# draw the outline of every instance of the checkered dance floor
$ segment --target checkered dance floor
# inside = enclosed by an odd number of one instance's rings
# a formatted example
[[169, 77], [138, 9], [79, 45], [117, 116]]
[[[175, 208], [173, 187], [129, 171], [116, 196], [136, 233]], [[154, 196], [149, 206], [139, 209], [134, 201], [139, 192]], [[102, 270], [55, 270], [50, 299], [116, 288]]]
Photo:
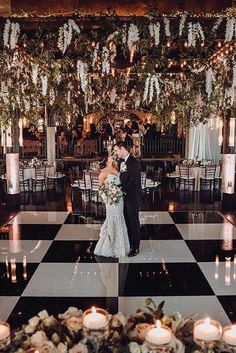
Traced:
[[[178, 311], [186, 316], [198, 313], [200, 317], [207, 315], [218, 320], [223, 324], [236, 321], [236, 239], [236, 228], [218, 212], [211, 211], [203, 212], [173, 212], [150, 211], [140, 212], [141, 230], [141, 247], [138, 256], [119, 260], [94, 256], [93, 251], [97, 241], [102, 218], [92, 214], [75, 216], [65, 212], [20, 212], [0, 234], [1, 261], [0, 266], [0, 320], [8, 320], [13, 327], [17, 327], [44, 308], [51, 314], [62, 312], [71, 305], [84, 309], [94, 305], [106, 308], [113, 313], [121, 311], [127, 314], [144, 307], [146, 298], [151, 297], [158, 303], [165, 299], [165, 309], [167, 314]], [[231, 266], [225, 266], [226, 258], [230, 259]]]

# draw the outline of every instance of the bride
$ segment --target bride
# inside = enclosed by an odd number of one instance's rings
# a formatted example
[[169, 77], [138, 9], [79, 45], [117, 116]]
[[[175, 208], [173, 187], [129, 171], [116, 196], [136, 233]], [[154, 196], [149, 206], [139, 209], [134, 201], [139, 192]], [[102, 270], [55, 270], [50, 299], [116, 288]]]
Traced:
[[[94, 252], [95, 255], [118, 258], [126, 256], [129, 252], [130, 248], [127, 230], [123, 212], [124, 206], [123, 198], [122, 196], [116, 204], [110, 204], [105, 201], [106, 209], [106, 218], [100, 230], [99, 239], [98, 243], [96, 245]], [[108, 155], [100, 164], [101, 171], [99, 177], [99, 186], [106, 186], [109, 190], [109, 183], [120, 185], [119, 173], [113, 162], [112, 156]]]

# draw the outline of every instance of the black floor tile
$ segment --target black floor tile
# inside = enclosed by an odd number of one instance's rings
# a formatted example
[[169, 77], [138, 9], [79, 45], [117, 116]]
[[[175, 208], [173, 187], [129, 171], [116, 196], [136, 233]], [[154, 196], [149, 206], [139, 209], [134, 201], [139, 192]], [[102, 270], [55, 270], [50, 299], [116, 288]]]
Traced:
[[206, 279], [196, 263], [167, 263], [165, 264], [119, 264], [119, 296], [177, 296], [200, 295], [212, 295], [214, 294]]
[[103, 308], [107, 310], [113, 314], [117, 313], [118, 309], [118, 297], [91, 297], [93, 298], [87, 297], [47, 297], [21, 297], [18, 301], [15, 307], [10, 315], [8, 319], [11, 328], [17, 328], [26, 323], [32, 317], [42, 310], [47, 310], [50, 315], [56, 315], [64, 312], [71, 306], [77, 307], [79, 309], [85, 310], [93, 306]]
[[[16, 263], [16, 279], [15, 277], [16, 282], [14, 281], [14, 277], [13, 275], [12, 277], [10, 261], [8, 264], [8, 271], [7, 273], [7, 268], [5, 263], [0, 263], [0, 296], [19, 296], [23, 293], [24, 290], [31, 278], [38, 266], [38, 264], [34, 263], [27, 263], [27, 267], [26, 269], [27, 277], [26, 275], [24, 279], [23, 272], [23, 264], [21, 263]], [[0, 298], [1, 301], [1, 297]]]
[[8, 224], [6, 227], [8, 228], [8, 232], [0, 233], [0, 240], [7, 239], [13, 239], [30, 240], [53, 240], [59, 231], [61, 227], [61, 225], [53, 224], [54, 225], [48, 224], [22, 224], [16, 225]]
[[77, 262], [86, 263], [107, 262], [111, 263], [112, 262], [118, 262], [118, 259], [102, 257], [100, 256], [93, 256], [93, 252], [97, 242], [95, 241], [54, 241], [51, 245], [43, 259], [42, 262], [48, 262], [73, 263]]
[[236, 320], [236, 296], [217, 296], [217, 297], [224, 309], [232, 323], [235, 324]]
[[218, 212], [214, 211], [194, 211], [188, 212], [190, 211], [186, 212], [170, 212], [170, 215], [175, 223], [185, 224], [188, 223], [221, 223], [225, 222], [225, 219]]
[[179, 240], [183, 240], [183, 239], [180, 233], [177, 228], [174, 224], [165, 224], [161, 225], [155, 224], [147, 224], [141, 226], [141, 239], [144, 240]]
[[219, 257], [220, 261], [225, 261], [225, 257], [231, 257], [233, 258], [236, 253], [236, 240], [232, 240], [232, 249], [229, 248], [229, 244], [227, 243], [223, 240], [186, 240], [186, 243], [191, 251], [197, 262], [214, 262], [217, 254]]
[[74, 213], [70, 213], [66, 219], [64, 223], [65, 224], [82, 224], [99, 223], [103, 223], [103, 222], [105, 219], [105, 214], [103, 211], [102, 213], [100, 212], [96, 214], [95, 212], [85, 211], [79, 211], [81, 212]]

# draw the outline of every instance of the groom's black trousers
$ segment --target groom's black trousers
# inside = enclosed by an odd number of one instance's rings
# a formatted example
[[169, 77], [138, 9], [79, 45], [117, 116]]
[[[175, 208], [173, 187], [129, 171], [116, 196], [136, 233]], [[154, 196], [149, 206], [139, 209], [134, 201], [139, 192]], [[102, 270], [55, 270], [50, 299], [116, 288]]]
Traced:
[[139, 211], [139, 201], [136, 202], [124, 199], [124, 215], [127, 227], [130, 245], [131, 250], [132, 249], [139, 249], [140, 243], [140, 232]]

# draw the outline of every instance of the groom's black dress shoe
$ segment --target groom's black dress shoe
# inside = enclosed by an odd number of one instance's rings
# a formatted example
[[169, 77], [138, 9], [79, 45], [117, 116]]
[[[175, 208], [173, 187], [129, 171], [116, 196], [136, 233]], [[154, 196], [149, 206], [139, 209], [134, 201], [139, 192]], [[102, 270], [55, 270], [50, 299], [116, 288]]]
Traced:
[[131, 249], [128, 255], [128, 257], [132, 257], [137, 255], [139, 253], [139, 249]]

